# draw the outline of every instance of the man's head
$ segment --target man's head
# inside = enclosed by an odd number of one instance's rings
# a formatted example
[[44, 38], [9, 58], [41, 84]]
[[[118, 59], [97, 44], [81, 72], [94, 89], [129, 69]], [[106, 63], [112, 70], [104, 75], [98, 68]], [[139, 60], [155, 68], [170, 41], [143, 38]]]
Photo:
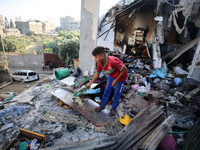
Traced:
[[96, 47], [92, 52], [93, 57], [94, 55], [94, 60], [98, 63], [103, 61], [105, 58], [106, 57], [105, 48], [101, 46]]

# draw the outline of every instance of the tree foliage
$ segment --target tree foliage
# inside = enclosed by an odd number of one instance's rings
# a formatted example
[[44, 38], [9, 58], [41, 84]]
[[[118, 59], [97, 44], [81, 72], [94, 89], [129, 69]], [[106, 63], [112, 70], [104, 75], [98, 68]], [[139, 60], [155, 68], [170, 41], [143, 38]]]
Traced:
[[14, 24], [11, 18], [10, 20], [10, 28], [14, 28]]
[[[60, 49], [59, 53], [58, 53], [61, 60], [65, 62], [65, 63], [69, 63], [73, 60], [72, 59], [78, 58], [79, 56], [79, 39], [77, 38], [73, 38], [75, 39], [67, 39], [60, 45]], [[67, 61], [67, 53], [68, 55], [68, 62]]]
[[[79, 50], [80, 32], [78, 31], [59, 31], [59, 36], [41, 35], [32, 35], [34, 34], [25, 35], [19, 36], [21, 37], [11, 36], [5, 37], [3, 41], [4, 43], [4, 47], [6, 52], [16, 52], [25, 53], [27, 52], [26, 47], [30, 45], [42, 45], [42, 47], [41, 51], [37, 51], [38, 54], [41, 54], [43, 52], [50, 53], [59, 54], [60, 59], [67, 63], [67, 52], [68, 54], [68, 63], [72, 61], [72, 59], [78, 58], [79, 54]], [[0, 42], [0, 51], [2, 51], [2, 47]]]
[[5, 28], [9, 28], [9, 22], [7, 18], [8, 17], [5, 17], [5, 21], [4, 22]]
[[44, 49], [48, 48], [52, 48], [53, 53], [58, 54], [59, 54], [60, 59], [64, 62], [67, 63], [67, 53], [68, 55], [68, 63], [69, 63], [74, 59], [79, 57], [79, 50], [80, 36], [80, 32], [78, 31], [59, 31], [59, 35], [58, 39], [54, 40], [55, 41], [48, 42], [44, 44], [43, 43]]
[[11, 39], [4, 39], [4, 47], [6, 52], [12, 52], [25, 53], [26, 52], [26, 48], [24, 43], [23, 42], [23, 41]]
[[26, 33], [26, 35], [31, 36], [35, 34], [34, 31], [28, 31], [30, 32]]

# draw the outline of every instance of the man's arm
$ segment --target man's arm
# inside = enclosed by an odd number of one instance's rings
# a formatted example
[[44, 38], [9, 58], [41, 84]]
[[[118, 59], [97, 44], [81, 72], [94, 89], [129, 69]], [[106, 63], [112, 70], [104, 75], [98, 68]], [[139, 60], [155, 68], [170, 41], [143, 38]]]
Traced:
[[119, 80], [124, 74], [127, 70], [127, 67], [125, 65], [122, 70], [118, 76], [112, 83], [112, 87], [116, 86]]
[[99, 73], [95, 73], [95, 74], [92, 79], [87, 85], [87, 88], [90, 88], [91, 84], [99, 77]]

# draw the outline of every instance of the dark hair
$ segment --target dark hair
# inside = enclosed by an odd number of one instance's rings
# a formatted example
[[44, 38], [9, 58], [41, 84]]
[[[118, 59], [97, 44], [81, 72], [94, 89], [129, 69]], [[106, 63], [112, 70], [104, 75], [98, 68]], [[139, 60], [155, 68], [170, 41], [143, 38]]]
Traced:
[[96, 47], [92, 52], [92, 55], [95, 56], [99, 54], [105, 54], [105, 48], [101, 46]]

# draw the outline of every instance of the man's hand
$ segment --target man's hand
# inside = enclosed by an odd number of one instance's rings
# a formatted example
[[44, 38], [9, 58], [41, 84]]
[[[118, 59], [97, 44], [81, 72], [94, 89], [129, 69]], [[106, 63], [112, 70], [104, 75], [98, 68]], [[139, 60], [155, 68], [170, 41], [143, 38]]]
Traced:
[[117, 85], [118, 81], [119, 80], [115, 80], [113, 81], [111, 86], [113, 87]]

